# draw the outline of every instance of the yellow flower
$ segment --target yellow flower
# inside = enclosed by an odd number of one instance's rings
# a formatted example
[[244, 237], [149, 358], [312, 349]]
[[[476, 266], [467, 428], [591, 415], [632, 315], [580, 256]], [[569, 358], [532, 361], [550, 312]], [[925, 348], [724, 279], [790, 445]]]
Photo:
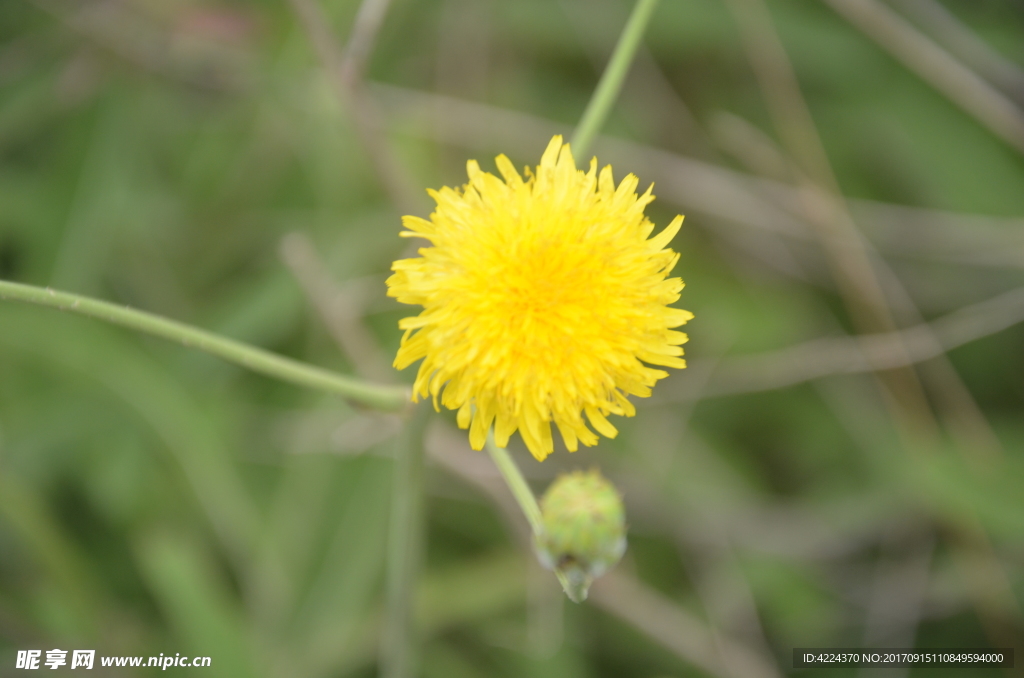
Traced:
[[654, 226], [644, 215], [644, 207], [653, 200], [650, 187], [641, 197], [636, 194], [638, 179], [630, 174], [615, 187], [610, 165], [598, 172], [596, 157], [587, 172], [577, 169], [568, 145], [558, 135], [551, 140], [537, 168], [523, 179], [503, 154], [495, 160], [503, 179], [480, 169], [476, 161], [467, 162], [469, 182], [464, 188], [428, 191], [438, 205], [430, 220], [405, 216], [403, 236], [424, 238], [433, 245], [419, 250], [420, 257], [395, 261], [388, 293], [402, 303], [424, 306], [422, 313], [399, 322], [405, 333], [394, 364], [400, 370], [423, 358], [414, 386], [415, 397], [431, 395], [457, 413], [458, 426], [469, 429], [471, 447], [481, 450], [493, 422], [496, 443], [503, 448], [517, 428], [531, 453], [540, 461], [553, 451], [550, 423], [555, 422], [569, 451], [599, 441], [584, 421], [583, 412], [595, 430], [610, 438], [618, 434], [606, 415], [634, 416], [635, 408], [626, 395], [649, 397], [651, 387], [668, 373], [642, 364], [685, 368], [681, 347], [687, 335], [671, 330], [693, 318], [690, 312], [667, 306], [677, 300], [684, 283], [678, 278], [666, 278], [680, 256], [665, 247], [680, 229], [683, 217], [678, 215], [659, 235], [649, 239]]

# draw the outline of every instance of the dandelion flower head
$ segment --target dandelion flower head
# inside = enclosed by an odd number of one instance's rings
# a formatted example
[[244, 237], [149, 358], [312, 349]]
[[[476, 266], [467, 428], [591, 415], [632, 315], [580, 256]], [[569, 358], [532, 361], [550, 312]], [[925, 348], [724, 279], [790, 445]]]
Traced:
[[570, 452], [599, 440], [593, 429], [610, 438], [618, 434], [607, 415], [633, 416], [636, 410], [627, 396], [649, 397], [653, 384], [669, 374], [648, 365], [683, 368], [682, 347], [687, 335], [672, 329], [686, 323], [693, 314], [668, 306], [679, 298], [683, 280], [667, 277], [680, 256], [666, 247], [678, 231], [684, 219], [679, 215], [656, 237], [643, 209], [653, 200], [651, 188], [637, 196], [638, 179], [632, 173], [615, 186], [610, 165], [598, 170], [596, 157], [586, 172], [577, 169], [569, 145], [554, 136], [534, 172], [527, 168], [524, 179], [503, 154], [495, 159], [501, 177], [482, 171], [475, 160], [467, 163], [469, 181], [463, 188], [428, 191], [438, 205], [428, 220], [406, 215], [402, 236], [424, 238], [432, 244], [419, 250], [419, 257], [394, 262], [388, 293], [402, 303], [423, 306], [421, 314], [399, 321], [405, 332], [394, 365], [400, 370], [423, 358], [413, 389], [415, 397], [428, 397], [457, 412], [458, 426], [468, 428], [471, 447], [481, 449], [493, 424], [496, 444], [505, 447], [517, 429], [531, 453], [540, 461], [553, 451], [551, 423], [555, 424]]

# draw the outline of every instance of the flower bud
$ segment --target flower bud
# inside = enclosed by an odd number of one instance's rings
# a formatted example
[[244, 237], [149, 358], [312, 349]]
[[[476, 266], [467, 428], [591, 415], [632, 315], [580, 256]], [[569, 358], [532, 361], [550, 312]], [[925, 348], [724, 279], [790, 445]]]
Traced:
[[618, 562], [626, 548], [624, 509], [618, 492], [596, 469], [586, 473], [578, 471], [558, 477], [548, 489], [541, 500], [543, 532], [535, 540], [538, 557], [544, 566], [564, 576], [563, 585], [567, 583], [566, 592], [575, 603], [586, 599], [587, 590], [594, 579]]

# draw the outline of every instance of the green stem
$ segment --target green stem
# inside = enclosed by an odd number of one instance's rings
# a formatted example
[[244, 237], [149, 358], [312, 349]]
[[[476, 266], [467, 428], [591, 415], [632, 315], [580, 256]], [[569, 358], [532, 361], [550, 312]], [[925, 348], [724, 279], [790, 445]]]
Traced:
[[424, 520], [423, 511], [423, 467], [424, 463], [423, 434], [430, 410], [426, 405], [419, 405], [411, 420], [406, 422], [396, 443], [389, 523], [386, 590], [387, 609], [386, 626], [382, 638], [380, 662], [382, 678], [411, 678], [416, 675], [417, 638], [414, 623], [414, 599], [420, 564]]
[[[540, 537], [543, 531], [542, 513], [539, 505], [526, 480], [506, 449], [497, 446], [493, 440], [493, 436], [489, 435], [486, 444], [487, 450], [524, 514], [535, 537]], [[563, 572], [556, 568], [555, 574], [568, 597], [575, 602], [580, 602], [579, 596], [575, 593], [575, 589]]]
[[575, 157], [580, 161], [584, 158], [593, 140], [605, 121], [618, 96], [658, 0], [638, 0], [619, 39], [614, 51], [575, 131], [571, 141], [571, 146]]
[[331, 392], [381, 410], [398, 410], [410, 403], [410, 394], [407, 388], [371, 384], [268, 352], [216, 334], [148, 313], [102, 301], [69, 293], [6, 281], [0, 281], [0, 299], [24, 301], [92, 317], [157, 336], [201, 350], [260, 373], [310, 388]]
[[493, 436], [489, 436], [486, 443], [486, 449], [506, 482], [528, 521], [534, 534], [539, 535], [543, 529], [541, 509], [530, 487], [506, 449], [497, 446], [493, 440]]

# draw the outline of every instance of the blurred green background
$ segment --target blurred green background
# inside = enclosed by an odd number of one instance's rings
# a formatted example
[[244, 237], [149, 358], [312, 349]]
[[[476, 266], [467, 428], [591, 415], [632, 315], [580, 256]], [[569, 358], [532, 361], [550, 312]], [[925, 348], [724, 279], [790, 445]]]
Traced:
[[[672, 247], [683, 254], [676, 271], [688, 285], [678, 306], [691, 310], [689, 367], [660, 383], [615, 440], [536, 464], [516, 438], [512, 451], [538, 492], [565, 469], [599, 467], [624, 493], [630, 529], [629, 553], [583, 605], [569, 604], [526, 548], [523, 522], [485, 454], [471, 452], [451, 413], [433, 415], [428, 432], [425, 562], [418, 607], [422, 677], [876, 676], [853, 668], [793, 672], [793, 647], [1015, 647], [1024, 666], [1024, 295], [1024, 6], [1011, 0], [769, 0], [730, 0], [663, 0], [595, 154], [656, 187], [650, 216], [660, 229], [677, 212], [688, 216]], [[493, 171], [493, 156], [504, 151], [517, 166], [533, 165], [553, 133], [569, 134], [584, 108], [631, 8], [625, 0], [393, 0], [375, 32], [352, 30], [360, 4], [347, 0], [1, 0], [0, 5], [0, 278], [87, 294], [178, 319], [312, 363], [382, 381], [412, 381], [388, 367], [400, 337], [396, 321], [415, 312], [384, 296], [389, 263], [412, 252], [398, 236], [400, 214], [431, 211], [424, 188], [463, 184], [467, 157]], [[190, 654], [212, 656], [213, 668], [171, 672], [224, 676], [376, 676], [395, 419], [258, 376], [185, 348], [51, 310], [0, 301], [0, 676], [14, 675], [17, 649], [92, 648], [100, 655]], [[365, 80], [338, 64], [359, 64], [359, 39], [365, 44]], [[962, 667], [941, 675], [1000, 675], [997, 670]], [[897, 669], [887, 676], [927, 676], [939, 669]], [[790, 64], [801, 91], [787, 87]]]

